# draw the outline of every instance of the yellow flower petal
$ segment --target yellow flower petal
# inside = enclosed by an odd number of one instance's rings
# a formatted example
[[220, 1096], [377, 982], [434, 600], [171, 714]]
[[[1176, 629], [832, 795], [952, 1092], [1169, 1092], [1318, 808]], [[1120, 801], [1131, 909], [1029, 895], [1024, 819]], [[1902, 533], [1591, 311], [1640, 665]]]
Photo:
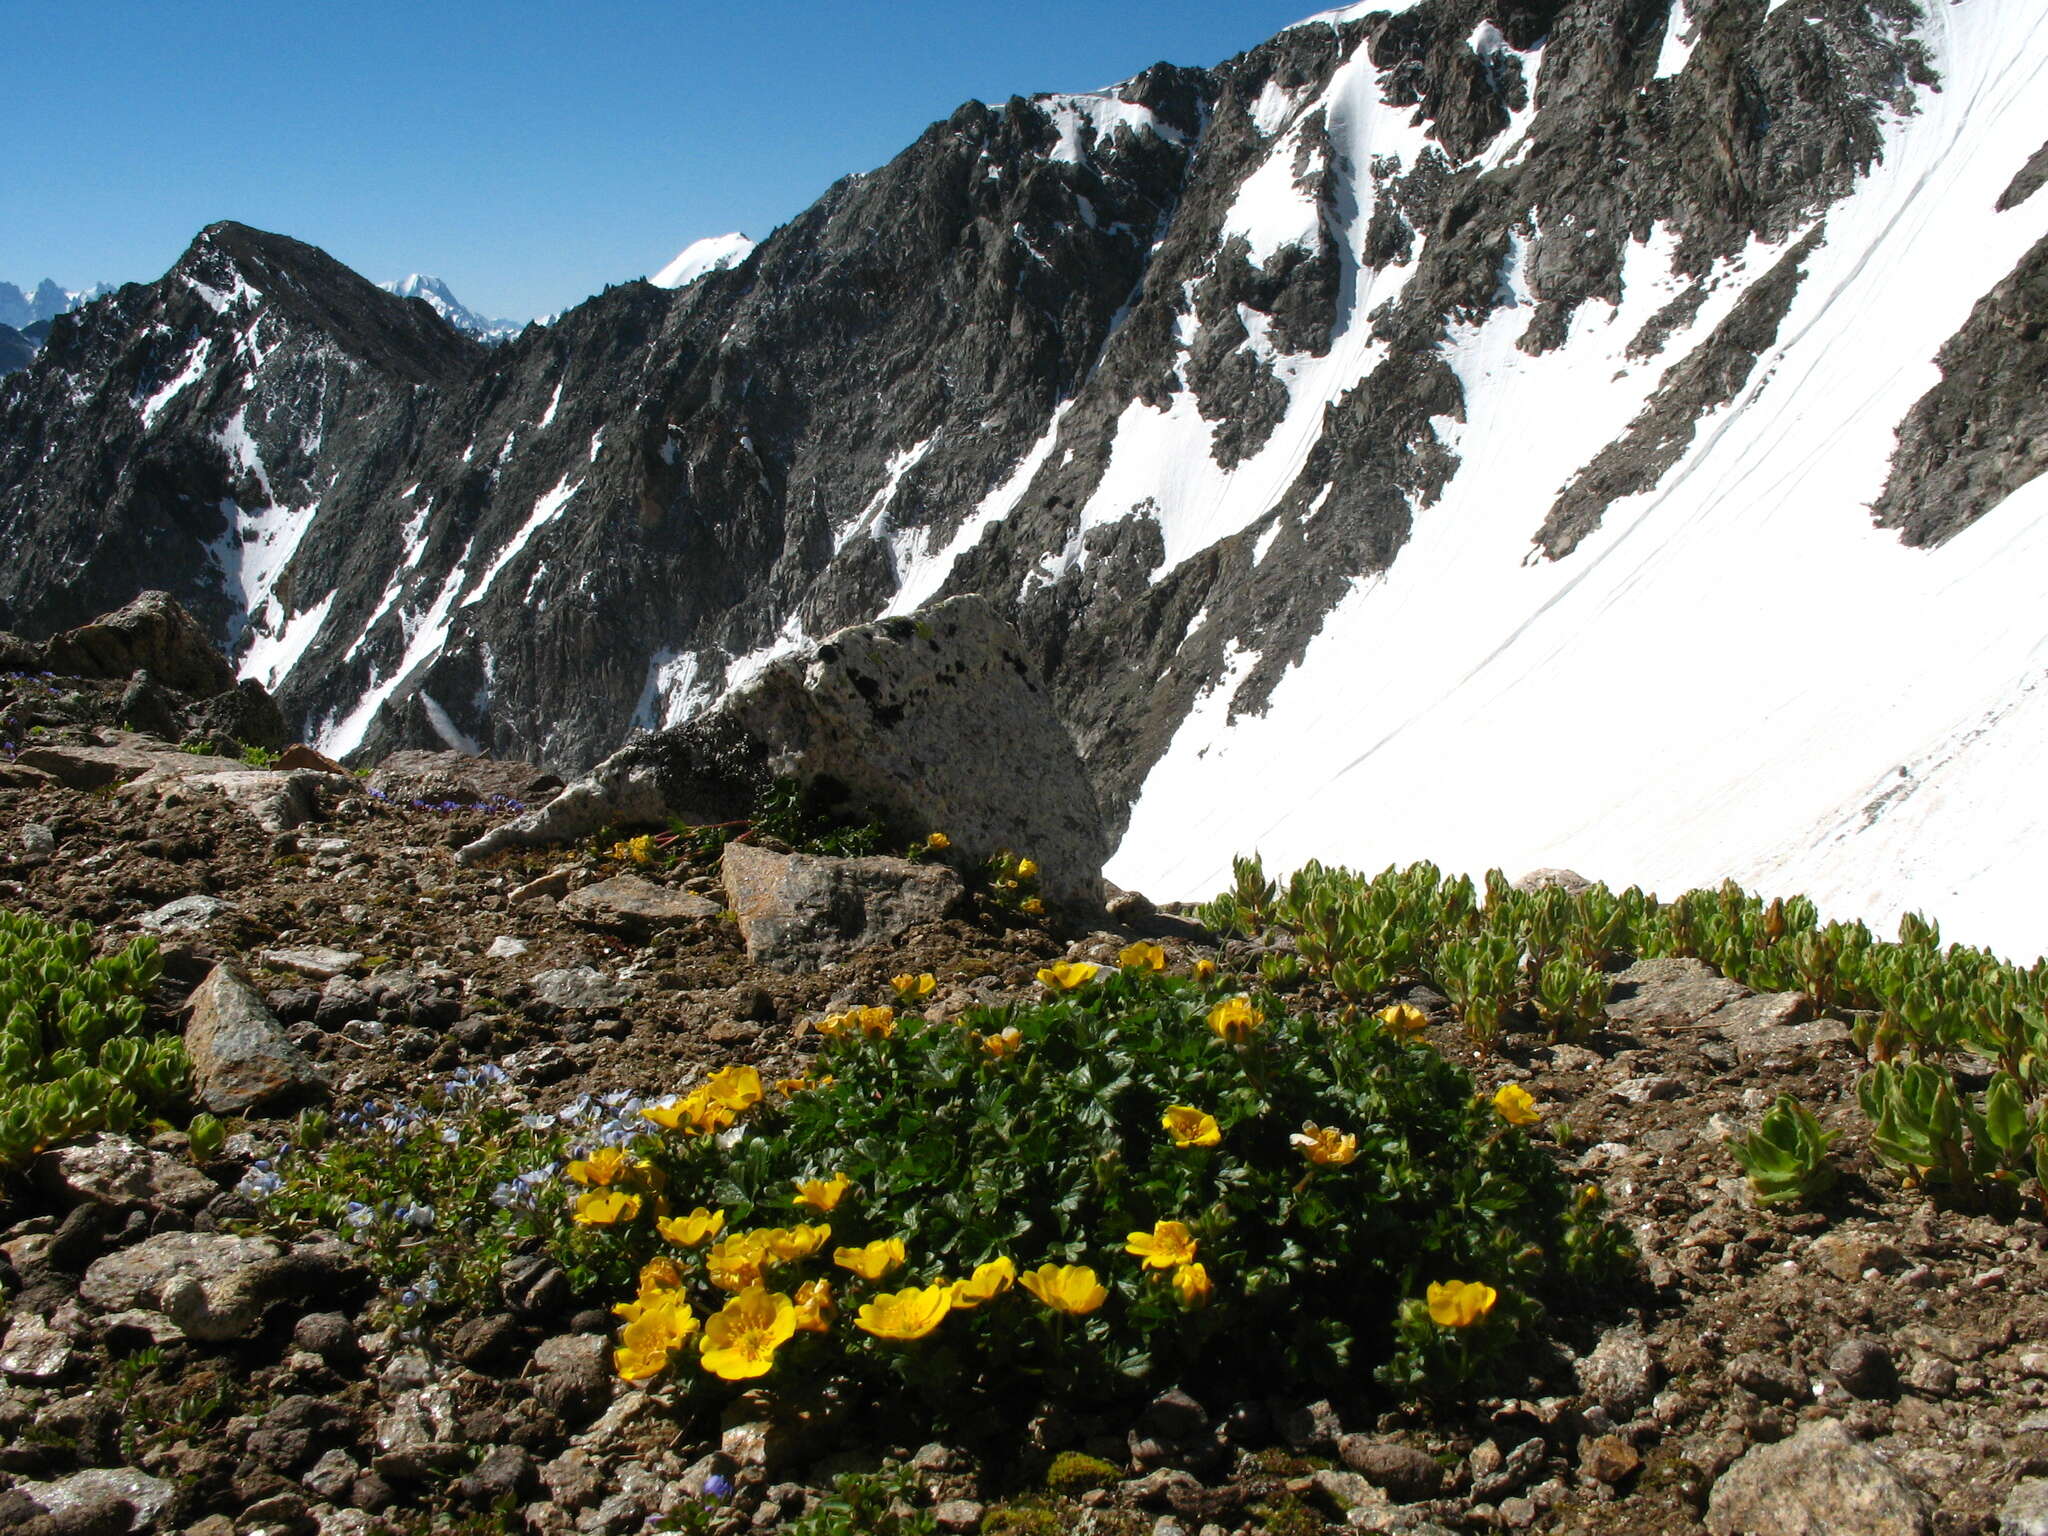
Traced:
[[901, 1238], [877, 1239], [861, 1247], [840, 1247], [833, 1252], [833, 1263], [850, 1271], [862, 1279], [872, 1282], [877, 1281], [906, 1262], [905, 1246]]
[[718, 1236], [725, 1226], [726, 1216], [722, 1210], [714, 1212], [700, 1206], [685, 1216], [657, 1219], [656, 1229], [666, 1241], [682, 1247], [696, 1247]]
[[1173, 1220], [1160, 1220], [1150, 1233], [1134, 1232], [1128, 1234], [1126, 1252], [1141, 1258], [1147, 1269], [1170, 1269], [1193, 1261], [1198, 1245], [1186, 1224]]
[[1174, 1105], [1167, 1109], [1161, 1120], [1162, 1128], [1167, 1131], [1177, 1149], [1212, 1147], [1220, 1143], [1220, 1129], [1213, 1115], [1190, 1106]]
[[1212, 1294], [1212, 1285], [1205, 1266], [1197, 1261], [1180, 1266], [1172, 1273], [1171, 1282], [1179, 1304], [1186, 1310], [1194, 1310], [1208, 1304]]
[[953, 1307], [953, 1288], [945, 1283], [922, 1288], [908, 1288], [892, 1293], [881, 1293], [860, 1308], [856, 1316], [856, 1326], [875, 1337], [891, 1341], [912, 1341], [929, 1335]]
[[1407, 1003], [1395, 1003], [1379, 1011], [1375, 1016], [1390, 1032], [1403, 1039], [1414, 1039], [1427, 1028], [1428, 1016], [1423, 1011]]
[[1207, 1016], [1210, 1029], [1220, 1040], [1233, 1045], [1246, 1043], [1265, 1023], [1264, 1014], [1246, 997], [1241, 995], [1226, 999], [1213, 1007]]
[[1049, 990], [1056, 992], [1074, 990], [1086, 984], [1098, 974], [1100, 967], [1090, 962], [1061, 962], [1050, 967], [1040, 969], [1037, 973], [1037, 980]]
[[1008, 1257], [1002, 1256], [977, 1266], [971, 1277], [955, 1282], [953, 1286], [954, 1306], [959, 1309], [971, 1309], [993, 1299], [1010, 1289], [1016, 1279], [1015, 1265]]
[[1431, 1318], [1442, 1328], [1463, 1328], [1483, 1319], [1491, 1310], [1497, 1299], [1497, 1291], [1482, 1282], [1451, 1281], [1444, 1283], [1432, 1282], [1427, 1289], [1427, 1304]]
[[743, 1111], [757, 1103], [765, 1096], [761, 1077], [757, 1069], [748, 1065], [726, 1067], [712, 1074], [702, 1086], [702, 1090], [712, 1103], [735, 1112]]
[[776, 1350], [795, 1333], [794, 1305], [789, 1297], [754, 1284], [733, 1297], [724, 1307], [705, 1322], [699, 1344], [701, 1363], [712, 1374], [726, 1380], [745, 1380], [765, 1375], [772, 1367]]
[[844, 1172], [836, 1172], [828, 1179], [796, 1180], [796, 1193], [793, 1203], [806, 1206], [821, 1213], [828, 1214], [834, 1211], [850, 1187], [850, 1181]]
[[1123, 968], [1157, 972], [1166, 969], [1166, 955], [1161, 947], [1151, 942], [1139, 940], [1121, 950], [1118, 955], [1118, 965]]
[[1543, 1118], [1530, 1094], [1518, 1084], [1510, 1083], [1500, 1087], [1492, 1097], [1492, 1106], [1498, 1115], [1512, 1126], [1524, 1127], [1538, 1123]]
[[640, 1196], [606, 1188], [592, 1188], [577, 1198], [571, 1209], [571, 1218], [575, 1223], [585, 1225], [609, 1225], [634, 1219], [639, 1213], [642, 1202]]
[[1290, 1136], [1290, 1142], [1312, 1163], [1322, 1166], [1343, 1166], [1354, 1160], [1357, 1154], [1357, 1139], [1355, 1135], [1340, 1132], [1334, 1128], [1317, 1126], [1312, 1122], [1304, 1122], [1303, 1131]]
[[1035, 1270], [1019, 1274], [1019, 1283], [1049, 1309], [1072, 1315], [1087, 1315], [1099, 1309], [1107, 1299], [1107, 1288], [1100, 1284], [1093, 1269], [1085, 1266], [1061, 1266], [1048, 1263]]

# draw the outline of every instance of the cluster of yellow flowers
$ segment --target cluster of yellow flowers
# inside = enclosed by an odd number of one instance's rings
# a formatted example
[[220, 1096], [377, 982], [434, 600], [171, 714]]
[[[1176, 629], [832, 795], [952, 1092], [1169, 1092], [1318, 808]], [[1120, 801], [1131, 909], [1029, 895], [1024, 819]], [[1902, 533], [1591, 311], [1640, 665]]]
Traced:
[[656, 849], [655, 837], [649, 833], [614, 843], [608, 853], [614, 859], [643, 865], [652, 862]]
[[[716, 1134], [731, 1127], [738, 1115], [761, 1101], [766, 1095], [759, 1073], [753, 1066], [730, 1066], [717, 1071], [695, 1089], [668, 1103], [642, 1108], [642, 1116], [663, 1129], [679, 1130], [686, 1135]], [[785, 1090], [793, 1084], [780, 1084]]]
[[1170, 1283], [1181, 1306], [1188, 1310], [1206, 1305], [1212, 1295], [1212, 1285], [1205, 1266], [1195, 1258], [1200, 1244], [1186, 1224], [1176, 1220], [1157, 1221], [1151, 1232], [1134, 1231], [1127, 1235], [1126, 1252], [1141, 1259], [1144, 1270]]
[[571, 1204], [571, 1220], [583, 1225], [607, 1225], [637, 1218], [646, 1199], [658, 1199], [666, 1178], [658, 1168], [615, 1147], [601, 1147], [586, 1157], [570, 1161], [564, 1170], [567, 1177], [585, 1189]]
[[830, 1039], [857, 1034], [873, 1039], [887, 1039], [895, 1033], [897, 1016], [891, 1006], [855, 1007], [815, 1021], [811, 1028]]

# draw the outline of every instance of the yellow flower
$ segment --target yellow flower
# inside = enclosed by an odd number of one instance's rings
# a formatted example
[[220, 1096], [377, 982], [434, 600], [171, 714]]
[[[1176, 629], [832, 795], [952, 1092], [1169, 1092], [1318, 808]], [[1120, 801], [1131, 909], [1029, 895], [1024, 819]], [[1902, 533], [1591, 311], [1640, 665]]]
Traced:
[[759, 1283], [769, 1258], [758, 1232], [735, 1233], [707, 1250], [706, 1263], [707, 1275], [713, 1285], [727, 1291], [738, 1292]]
[[859, 1309], [855, 1325], [872, 1336], [891, 1341], [909, 1341], [923, 1338], [933, 1331], [954, 1306], [952, 1286], [942, 1283], [922, 1288], [908, 1288], [892, 1293], [881, 1293]]
[[1171, 1277], [1171, 1283], [1178, 1301], [1184, 1310], [1194, 1310], [1208, 1304], [1212, 1294], [1212, 1285], [1205, 1266], [1198, 1262], [1191, 1262], [1175, 1269]]
[[1312, 1122], [1304, 1122], [1302, 1131], [1291, 1135], [1289, 1140], [1309, 1162], [1323, 1166], [1343, 1166], [1354, 1160], [1357, 1154], [1357, 1139], [1355, 1134], [1343, 1133], [1332, 1127], [1319, 1127]]
[[673, 1260], [659, 1254], [646, 1262], [639, 1272], [638, 1285], [643, 1297], [650, 1292], [679, 1290], [683, 1283], [682, 1270]]
[[672, 1098], [662, 1103], [644, 1106], [639, 1112], [642, 1116], [663, 1129], [676, 1130], [690, 1115], [680, 1098]]
[[1015, 874], [1020, 880], [1035, 878], [1039, 871], [1039, 867], [1033, 859], [1026, 857], [1018, 860], [1015, 866]]
[[1530, 1094], [1518, 1084], [1510, 1083], [1500, 1087], [1492, 1097], [1491, 1103], [1497, 1114], [1511, 1125], [1524, 1127], [1538, 1123], [1543, 1118]]
[[889, 1038], [894, 1034], [896, 1026], [894, 1008], [884, 1005], [856, 1009], [859, 1025], [863, 1034], [869, 1038]]
[[1481, 1320], [1490, 1312], [1497, 1299], [1497, 1291], [1482, 1282], [1451, 1281], [1446, 1283], [1431, 1282], [1427, 1289], [1427, 1304], [1431, 1318], [1442, 1328], [1463, 1328]]
[[858, 1022], [848, 1013], [838, 1013], [826, 1016], [812, 1023], [811, 1028], [820, 1034], [830, 1038], [839, 1038]]
[[799, 1093], [808, 1091], [817, 1086], [812, 1079], [806, 1076], [778, 1080], [772, 1085], [774, 1091], [786, 1097], [792, 1097]]
[[1035, 917], [1044, 915], [1046, 908], [1044, 901], [1036, 896], [1032, 896], [1020, 903], [1019, 910], [1027, 915]]
[[1019, 1276], [1019, 1283], [1049, 1309], [1072, 1315], [1086, 1315], [1099, 1309], [1107, 1298], [1107, 1289], [1099, 1283], [1095, 1272], [1087, 1266], [1060, 1266], [1049, 1263]]
[[828, 1332], [837, 1310], [829, 1280], [821, 1278], [804, 1283], [798, 1288], [794, 1300], [796, 1328], [800, 1331], [813, 1332]]
[[622, 1327], [619, 1347], [613, 1352], [617, 1374], [629, 1381], [644, 1380], [666, 1369], [672, 1352], [683, 1344], [699, 1326], [685, 1299], [672, 1292], [659, 1303], [647, 1303]]
[[970, 1278], [954, 1282], [952, 1289], [954, 1308], [965, 1310], [977, 1307], [1010, 1289], [1017, 1277], [1013, 1262], [1005, 1255], [977, 1266]]
[[1212, 1147], [1220, 1144], [1220, 1129], [1213, 1115], [1190, 1106], [1174, 1105], [1167, 1109], [1161, 1120], [1162, 1128], [1168, 1132], [1177, 1149]]
[[1193, 1261], [1198, 1245], [1187, 1226], [1180, 1221], [1162, 1220], [1155, 1223], [1152, 1233], [1132, 1232], [1127, 1236], [1126, 1252], [1141, 1258], [1147, 1269], [1170, 1269]]
[[795, 1180], [796, 1192], [792, 1203], [805, 1206], [821, 1213], [828, 1214], [834, 1211], [843, 1198], [851, 1183], [844, 1172], [836, 1172], [828, 1179]]
[[612, 1189], [594, 1188], [579, 1196], [572, 1205], [571, 1216], [575, 1223], [585, 1225], [608, 1225], [637, 1218], [642, 1205], [641, 1196]]
[[935, 831], [927, 835], [924, 843], [928, 849], [935, 852], [942, 852], [948, 850], [951, 846], [950, 838], [944, 833]]
[[1407, 1003], [1395, 1003], [1380, 1011], [1375, 1015], [1390, 1032], [1403, 1039], [1413, 1039], [1419, 1036], [1427, 1026], [1428, 1016], [1421, 1010]]
[[565, 1168], [566, 1175], [577, 1183], [594, 1187], [605, 1187], [622, 1181], [630, 1174], [633, 1164], [627, 1154], [618, 1148], [607, 1146], [592, 1152], [588, 1158], [573, 1160]]
[[874, 1283], [906, 1262], [905, 1246], [901, 1238], [885, 1238], [871, 1242], [861, 1247], [839, 1247], [833, 1253], [834, 1264], [850, 1271], [862, 1279]]
[[1139, 940], [1121, 950], [1118, 955], [1118, 963], [1120, 967], [1139, 970], [1162, 971], [1166, 968], [1166, 955], [1161, 947], [1147, 941]]
[[901, 999], [907, 1000], [929, 996], [936, 988], [936, 979], [930, 972], [913, 975], [905, 973], [891, 978], [891, 983]]
[[1049, 990], [1057, 992], [1077, 989], [1092, 980], [1101, 967], [1089, 962], [1062, 962], [1037, 971], [1037, 980]]
[[699, 1206], [685, 1216], [659, 1219], [656, 1223], [657, 1230], [666, 1241], [682, 1247], [696, 1247], [718, 1236], [724, 1228], [726, 1221], [725, 1211], [711, 1211]]
[[610, 851], [614, 858], [644, 864], [651, 862], [655, 852], [655, 839], [650, 833], [614, 844]]
[[672, 1103], [644, 1108], [641, 1114], [664, 1129], [680, 1130], [686, 1135], [714, 1134], [730, 1126], [736, 1118], [734, 1107], [713, 1097], [709, 1084], [703, 1084]]
[[702, 1086], [702, 1090], [712, 1103], [737, 1112], [751, 1107], [765, 1097], [762, 1080], [756, 1068], [747, 1065], [726, 1067], [712, 1074]]
[[830, 1225], [818, 1224], [769, 1229], [760, 1232], [758, 1236], [768, 1256], [777, 1262], [788, 1263], [799, 1262], [817, 1252], [831, 1236]]
[[1216, 976], [1218, 967], [1213, 959], [1204, 958], [1196, 960], [1192, 968], [1193, 978], [1199, 983], [1208, 983]]
[[789, 1297], [752, 1285], [731, 1299], [719, 1312], [706, 1321], [699, 1345], [703, 1367], [723, 1380], [743, 1380], [765, 1375], [772, 1366], [775, 1352], [795, 1331], [794, 1307]]
[[1016, 1054], [1021, 1050], [1023, 1043], [1021, 1032], [1013, 1025], [994, 1035], [983, 1038], [980, 1043], [983, 1051], [994, 1060], [1000, 1061]]
[[1243, 995], [1224, 1000], [1211, 1009], [1208, 1015], [1209, 1028], [1221, 1040], [1232, 1045], [1245, 1043], [1265, 1023], [1263, 1013]]

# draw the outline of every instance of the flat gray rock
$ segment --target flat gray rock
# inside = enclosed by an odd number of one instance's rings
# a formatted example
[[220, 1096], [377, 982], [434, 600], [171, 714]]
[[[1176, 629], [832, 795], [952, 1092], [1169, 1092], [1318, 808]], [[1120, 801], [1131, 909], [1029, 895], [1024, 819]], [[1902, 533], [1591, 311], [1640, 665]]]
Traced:
[[196, 1210], [220, 1193], [218, 1186], [188, 1162], [144, 1146], [125, 1136], [101, 1133], [41, 1155], [33, 1172], [44, 1188], [70, 1205], [86, 1201], [115, 1206], [141, 1205], [159, 1209]]
[[323, 1097], [328, 1087], [314, 1061], [291, 1042], [256, 990], [230, 968], [219, 964], [192, 995], [184, 1041], [196, 1082], [196, 1097], [211, 1113], [241, 1113], [260, 1106]]
[[1701, 961], [1688, 958], [1643, 959], [1612, 977], [1613, 989], [1605, 1011], [1610, 1024], [1627, 1029], [1650, 1029], [1680, 1027], [1698, 1022], [1733, 1001], [1750, 995], [1748, 989], [1726, 978]]
[[150, 1311], [161, 1313], [193, 1340], [219, 1342], [244, 1336], [255, 1328], [274, 1293], [275, 1270], [286, 1251], [270, 1239], [222, 1233], [164, 1232], [99, 1258], [88, 1269], [78, 1290], [81, 1299], [101, 1312]]
[[46, 773], [68, 788], [87, 790], [127, 783], [156, 772], [169, 770], [178, 778], [247, 771], [240, 760], [181, 752], [168, 743], [139, 736], [126, 736], [116, 744], [95, 746], [32, 746], [18, 753], [14, 763]]
[[2016, 1485], [2000, 1510], [1999, 1536], [2048, 1536], [2048, 1478], [2025, 1478]]
[[236, 910], [231, 903], [207, 894], [195, 893], [174, 900], [148, 913], [139, 920], [144, 929], [158, 934], [200, 932], [217, 919], [234, 914]]
[[160, 805], [178, 804], [194, 793], [217, 795], [252, 817], [263, 830], [273, 833], [289, 830], [319, 818], [321, 792], [350, 795], [360, 788], [353, 776], [308, 770], [252, 769], [237, 760], [224, 769], [192, 770], [186, 754], [173, 753], [121, 788], [122, 796], [154, 799]]
[[635, 874], [625, 873], [591, 884], [564, 896], [559, 904], [563, 913], [577, 922], [636, 938], [718, 916], [720, 905], [694, 893], [661, 886]]
[[93, 1510], [123, 1501], [132, 1511], [127, 1529], [134, 1532], [153, 1529], [169, 1506], [176, 1490], [172, 1484], [132, 1468], [89, 1468], [53, 1482], [18, 1482], [15, 1487], [56, 1521], [75, 1522]]
[[353, 971], [364, 958], [363, 953], [320, 947], [262, 951], [259, 957], [264, 964], [290, 971], [324, 982]]
[[602, 1009], [616, 1006], [620, 1000], [619, 990], [605, 973], [593, 967], [578, 966], [544, 970], [536, 973], [529, 979], [532, 990], [539, 999], [557, 1008], [578, 1009]]
[[12, 1380], [35, 1383], [51, 1381], [61, 1376], [69, 1366], [73, 1352], [70, 1339], [34, 1313], [18, 1313], [12, 1318], [0, 1343], [0, 1373]]
[[706, 715], [617, 752], [543, 808], [495, 830], [458, 853], [466, 863], [510, 847], [568, 841], [605, 827], [655, 823], [673, 815], [695, 823], [723, 822], [750, 814], [754, 800], [771, 779], [786, 776], [815, 791], [829, 785], [851, 806], [880, 818], [904, 840], [942, 831], [960, 856], [976, 863], [1004, 849], [1036, 860], [1042, 891], [1052, 900], [1100, 908], [1109, 842], [1090, 781], [1017, 632], [976, 595], [938, 603], [913, 618], [891, 618], [838, 631], [808, 651], [773, 663]]
[[1752, 1448], [1722, 1474], [1712, 1488], [1704, 1523], [1713, 1536], [1932, 1536], [1932, 1510], [1926, 1497], [1872, 1451], [1852, 1439], [1839, 1421], [1829, 1419], [1807, 1424], [1786, 1441]]
[[943, 918], [964, 896], [961, 878], [948, 867], [888, 858], [836, 859], [797, 854], [779, 854], [737, 842], [725, 847], [722, 864], [725, 889], [752, 961], [788, 969], [814, 966], [893, 941], [911, 927]]

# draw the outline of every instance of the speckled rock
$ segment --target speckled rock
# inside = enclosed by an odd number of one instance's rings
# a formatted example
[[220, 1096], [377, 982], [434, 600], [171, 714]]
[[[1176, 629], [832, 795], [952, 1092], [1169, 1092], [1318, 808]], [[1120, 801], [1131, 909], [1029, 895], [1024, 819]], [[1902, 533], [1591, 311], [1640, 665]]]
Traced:
[[184, 1040], [196, 1082], [196, 1097], [213, 1113], [242, 1113], [261, 1106], [320, 1097], [326, 1093], [325, 1079], [311, 1058], [293, 1044], [256, 990], [229, 966], [216, 966], [192, 996]]
[[819, 964], [893, 941], [913, 926], [940, 920], [960, 901], [965, 891], [959, 876], [947, 867], [879, 857], [843, 859], [774, 853], [745, 844], [729, 844], [723, 855], [725, 889], [751, 959], [759, 963], [788, 968]]
[[1929, 1536], [1934, 1527], [1928, 1499], [1868, 1448], [1856, 1443], [1837, 1420], [1808, 1423], [1786, 1441], [1752, 1448], [1714, 1482], [1704, 1522], [1712, 1536]]

